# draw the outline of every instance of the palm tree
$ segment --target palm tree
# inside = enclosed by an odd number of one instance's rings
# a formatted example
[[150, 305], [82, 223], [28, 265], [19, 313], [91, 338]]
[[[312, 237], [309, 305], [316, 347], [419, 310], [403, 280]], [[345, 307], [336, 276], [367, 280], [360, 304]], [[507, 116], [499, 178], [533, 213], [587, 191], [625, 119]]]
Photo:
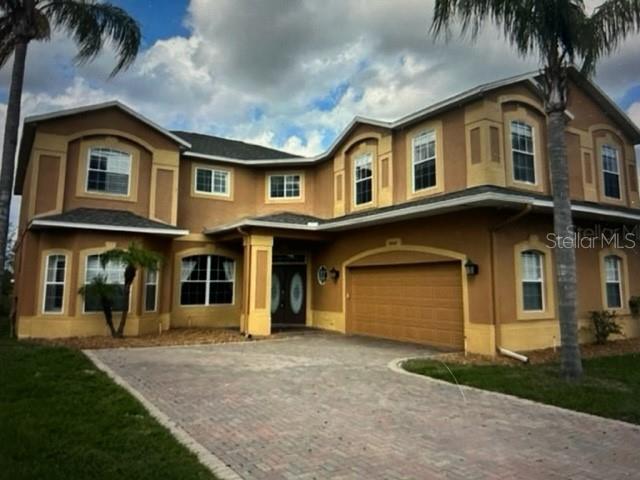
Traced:
[[[601, 3], [590, 15], [586, 12], [583, 0], [437, 0], [431, 30], [435, 36], [449, 32], [449, 25], [458, 20], [462, 34], [469, 33], [475, 38], [487, 20], [501, 26], [505, 37], [521, 56], [537, 55], [541, 64], [542, 91], [547, 119], [547, 147], [550, 164], [554, 211], [554, 233], [558, 236], [572, 235], [572, 221], [565, 133], [566, 119], [565, 114], [568, 96], [568, 68], [577, 61], [582, 62], [582, 72], [587, 75], [593, 74], [598, 60], [603, 56], [611, 54], [626, 37], [640, 30], [640, 0], [608, 0]], [[559, 320], [561, 333], [561, 372], [566, 379], [578, 379], [583, 372], [577, 334], [576, 301], [576, 268], [575, 251], [570, 248], [557, 248], [555, 257]]]
[[162, 256], [156, 252], [148, 250], [142, 247], [135, 242], [131, 242], [126, 249], [115, 248], [108, 251], [101, 255], [101, 262], [104, 269], [109, 262], [119, 263], [125, 265], [124, 278], [123, 306], [121, 316], [121, 320], [118, 326], [116, 334], [119, 338], [123, 336], [129, 308], [131, 287], [136, 275], [137, 269], [142, 268], [155, 271], [162, 260]]
[[6, 250], [9, 214], [14, 174], [14, 164], [17, 145], [26, 55], [29, 43], [33, 41], [49, 41], [51, 31], [56, 28], [63, 30], [75, 41], [79, 48], [76, 59], [80, 64], [94, 59], [101, 50], [105, 41], [109, 41], [115, 50], [119, 60], [111, 74], [112, 76], [131, 65], [137, 55], [141, 38], [140, 28], [137, 22], [122, 9], [107, 2], [95, 2], [91, 0], [0, 0], [0, 69], [13, 54], [14, 59], [7, 107], [0, 178], [0, 265], [4, 265]]
[[112, 320], [112, 315], [114, 302], [117, 295], [117, 286], [112, 284], [107, 283], [106, 277], [102, 275], [97, 275], [89, 284], [85, 285], [79, 289], [78, 293], [84, 297], [85, 301], [89, 298], [94, 299], [99, 303], [104, 315], [106, 323], [109, 329], [111, 334], [114, 338], [118, 336]]

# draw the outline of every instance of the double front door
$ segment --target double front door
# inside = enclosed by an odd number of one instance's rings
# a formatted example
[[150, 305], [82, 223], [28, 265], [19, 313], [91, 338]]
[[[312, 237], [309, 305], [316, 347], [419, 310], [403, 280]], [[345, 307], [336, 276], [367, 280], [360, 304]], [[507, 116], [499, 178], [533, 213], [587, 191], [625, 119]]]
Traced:
[[304, 325], [306, 318], [306, 265], [273, 265], [272, 270], [271, 299], [271, 321], [272, 325]]

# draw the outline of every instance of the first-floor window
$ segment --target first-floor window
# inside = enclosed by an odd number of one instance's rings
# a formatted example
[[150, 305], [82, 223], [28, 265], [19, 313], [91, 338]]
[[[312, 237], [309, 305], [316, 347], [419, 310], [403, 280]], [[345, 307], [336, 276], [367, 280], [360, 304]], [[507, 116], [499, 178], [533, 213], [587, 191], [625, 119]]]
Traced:
[[[102, 277], [106, 283], [114, 286], [113, 311], [122, 311], [124, 308], [124, 279], [125, 265], [119, 262], [110, 261], [103, 268], [100, 255], [88, 255], [86, 262], [85, 285], [89, 285], [97, 277]], [[102, 311], [102, 306], [99, 298], [90, 290], [85, 297], [85, 304], [84, 308], [85, 312], [97, 312]]]
[[196, 255], [183, 258], [181, 264], [181, 305], [205, 305], [232, 304], [235, 278], [235, 263], [233, 259], [217, 255]]
[[436, 185], [436, 138], [435, 131], [429, 131], [416, 136], [413, 140], [413, 188], [415, 192], [426, 188], [432, 187]]
[[63, 308], [64, 290], [66, 259], [65, 255], [56, 254], [47, 256], [46, 265], [46, 269], [44, 291], [44, 312], [49, 313], [61, 313]]
[[621, 308], [622, 304], [621, 266], [621, 258], [615, 255], [610, 255], [604, 258], [605, 266], [605, 282], [606, 294], [607, 308]]
[[543, 290], [544, 282], [543, 253], [533, 250], [521, 252], [522, 293], [524, 311], [540, 311], [544, 309]]
[[372, 155], [370, 154], [365, 154], [356, 158], [354, 164], [355, 196], [355, 204], [358, 205], [368, 203], [372, 201], [372, 180], [373, 176]]
[[288, 175], [269, 175], [269, 195], [271, 199], [284, 198], [299, 198], [301, 194], [301, 190], [300, 186], [301, 180], [301, 176], [297, 174], [292, 174]]
[[153, 269], [146, 269], [145, 272], [145, 311], [150, 312], [156, 311], [157, 307], [157, 298], [158, 276], [158, 271]]
[[229, 196], [229, 171], [225, 170], [209, 168], [197, 167], [196, 169], [195, 188], [196, 192], [201, 193], [226, 196]]

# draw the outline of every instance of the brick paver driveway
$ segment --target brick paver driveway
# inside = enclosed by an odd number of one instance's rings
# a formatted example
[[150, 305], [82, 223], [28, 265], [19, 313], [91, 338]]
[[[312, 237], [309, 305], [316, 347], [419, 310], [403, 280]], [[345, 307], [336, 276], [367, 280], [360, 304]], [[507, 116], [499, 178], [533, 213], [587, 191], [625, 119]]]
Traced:
[[319, 334], [281, 340], [224, 345], [95, 351], [95, 355], [242, 477], [249, 479], [424, 479], [439, 478], [474, 479], [496, 478], [541, 479], [568, 478], [593, 479], [636, 478], [640, 476], [640, 430], [634, 426], [577, 414], [496, 395], [466, 390], [463, 397], [457, 387], [391, 371], [386, 364], [394, 358], [430, 354], [428, 349], [392, 343]]

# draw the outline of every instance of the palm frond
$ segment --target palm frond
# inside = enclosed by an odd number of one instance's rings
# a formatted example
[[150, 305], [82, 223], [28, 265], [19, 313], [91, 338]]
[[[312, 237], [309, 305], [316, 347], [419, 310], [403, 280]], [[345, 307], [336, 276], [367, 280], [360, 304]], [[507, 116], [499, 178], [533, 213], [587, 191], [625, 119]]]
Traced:
[[84, 63], [95, 58], [102, 49], [105, 41], [110, 41], [113, 45], [119, 60], [111, 74], [111, 77], [123, 69], [128, 68], [136, 58], [140, 46], [141, 36], [140, 26], [137, 21], [121, 8], [108, 3], [99, 3], [89, 0], [50, 0], [41, 6], [41, 10], [50, 20], [56, 26], [66, 29], [78, 45], [79, 49], [76, 59], [79, 63]]
[[0, 69], [8, 60], [14, 51], [16, 39], [12, 22], [10, 17], [2, 17], [0, 20]]
[[607, 0], [595, 9], [588, 21], [584, 26], [584, 55], [585, 59], [582, 69], [587, 73], [593, 73], [597, 61], [600, 57], [613, 53], [624, 40], [631, 34], [640, 32], [640, 0]]

